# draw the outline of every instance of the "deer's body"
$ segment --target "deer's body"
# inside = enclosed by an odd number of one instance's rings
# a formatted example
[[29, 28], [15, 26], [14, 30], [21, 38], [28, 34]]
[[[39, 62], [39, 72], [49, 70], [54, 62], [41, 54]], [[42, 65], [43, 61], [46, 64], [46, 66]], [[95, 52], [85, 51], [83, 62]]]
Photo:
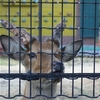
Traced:
[[[48, 97], [53, 97], [56, 96], [57, 83], [54, 83], [51, 85], [51, 82], [49, 82], [45, 80], [43, 81], [43, 83], [41, 83], [41, 87], [40, 87], [40, 81], [38, 80], [37, 81], [33, 81], [31, 82], [31, 92], [32, 93], [31, 96], [33, 96], [33, 97], [37, 95], [43, 95]], [[26, 82], [25, 91], [24, 94], [25, 96], [27, 96], [27, 97], [30, 96], [30, 82]], [[33, 99], [31, 99], [31, 100], [58, 100], [58, 99], [50, 99], [42, 96], [40, 96]], [[28, 99], [24, 98], [22, 100], [28, 100]], [[51, 92], [51, 89], [52, 89], [52, 92]], [[51, 86], [52, 86], [52, 87]], [[52, 93], [52, 94], [51, 93]], [[30, 100], [30, 99], [29, 100]]]
[[[68, 45], [61, 48], [60, 47], [60, 39], [62, 31], [65, 26], [64, 21], [66, 20], [61, 21], [56, 27], [53, 32], [54, 32], [54, 34], [53, 38], [48, 38], [45, 42], [41, 43], [34, 37], [30, 36], [24, 29], [21, 29], [21, 31], [19, 31], [20, 29], [11, 23], [10, 24], [6, 21], [2, 20], [0, 21], [3, 27], [8, 29], [9, 27], [11, 32], [15, 35], [15, 38], [9, 37], [11, 36], [1, 35], [0, 37], [0, 41], [4, 50], [4, 52], [8, 53], [8, 52], [12, 54], [8, 55], [13, 59], [15, 60], [19, 60], [19, 58], [22, 62], [22, 63], [26, 70], [26, 74], [27, 72], [34, 73], [55, 73], [64, 73], [64, 66], [62, 62], [66, 62], [69, 61], [75, 57], [80, 48], [82, 44], [82, 42], [81, 40], [75, 41]], [[48, 97], [53, 97], [57, 95], [56, 93], [58, 81], [59, 83], [61, 79], [58, 77], [59, 78], [55, 78], [51, 77], [53, 78], [42, 78], [38, 80], [31, 80], [30, 82], [26, 81], [26, 85], [25, 87], [24, 94], [26, 97], [30, 97], [30, 98], [30, 99], [26, 98], [23, 98], [23, 100], [56, 100], [58, 99], [52, 98], [53, 99], [47, 98], [45, 98]], [[36, 96], [39, 95], [39, 97], [33, 98], [31, 98], [32, 97]], [[20, 58], [18, 52], [19, 52], [21, 51]], [[45, 97], [42, 96], [40, 95], [42, 95], [47, 96]], [[9, 45], [10, 42], [10, 47]], [[16, 52], [18, 53], [15, 53]], [[62, 52], [64, 53], [61, 53]]]
[[[52, 97], [56, 96], [56, 94], [57, 82], [55, 81], [56, 82], [51, 82], [51, 80], [48, 80], [44, 78], [42, 79], [41, 80], [41, 87], [40, 84], [40, 79], [38, 80], [31, 81], [31, 83], [30, 82], [26, 82], [26, 84], [24, 94], [25, 96], [29, 97], [30, 95], [30, 93], [32, 97], [36, 96], [37, 95], [41, 95], [39, 94], [49, 97], [53, 96]], [[43, 54], [42, 57], [42, 62], [43, 66], [42, 64], [43, 67], [41, 71], [44, 73], [47, 72], [45, 73], [50, 73], [51, 71], [51, 63], [50, 65], [51, 61], [51, 55], [45, 54]], [[34, 66], [32, 71], [36, 73], [39, 73], [40, 71], [40, 54], [37, 54], [37, 59], [32, 59], [32, 63], [31, 67], [32, 66]], [[51, 53], [51, 42], [49, 43], [48, 41], [47, 43], [43, 42], [42, 45], [42, 52]], [[38, 42], [33, 45], [31, 46], [36, 48], [32, 48], [32, 52], [37, 52], [37, 51], [39, 52], [40, 43], [37, 41]], [[57, 99], [50, 99], [42, 96], [38, 96], [40, 97], [37, 97], [33, 99], [30, 100], [59, 100]], [[28, 64], [30, 63], [24, 63], [30, 58], [26, 57], [25, 58], [22, 63], [22, 64], [25, 66], [26, 70], [27, 73], [30, 67], [28, 68], [26, 67], [31, 65]], [[58, 52], [59, 50], [55, 44], [54, 46], [56, 47], [52, 50], [54, 50], [54, 52]], [[54, 57], [52, 58], [56, 60], [54, 61], [60, 61], [56, 58]], [[29, 99], [23, 98], [23, 100], [27, 100]], [[29, 85], [31, 84], [31, 86]], [[31, 90], [31, 93], [30, 92]]]

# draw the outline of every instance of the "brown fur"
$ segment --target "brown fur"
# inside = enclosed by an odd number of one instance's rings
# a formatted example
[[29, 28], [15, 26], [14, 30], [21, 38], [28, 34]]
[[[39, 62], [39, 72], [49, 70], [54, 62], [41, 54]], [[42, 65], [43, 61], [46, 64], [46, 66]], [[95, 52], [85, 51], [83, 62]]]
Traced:
[[[26, 74], [31, 68], [31, 72], [34, 73], [40, 73], [40, 69], [41, 69], [41, 73], [49, 73], [53, 72], [50, 70], [53, 69], [53, 71], [58, 71], [62, 73], [64, 69], [64, 66], [63, 65], [60, 60], [62, 59], [63, 62], [69, 61], [73, 59], [76, 55], [80, 48], [82, 44], [82, 40], [75, 41], [72, 43], [68, 45], [61, 48], [59, 48], [60, 44], [60, 39], [62, 35], [60, 34], [63, 32], [63, 28], [65, 28], [65, 19], [64, 17], [58, 25], [53, 29], [53, 38], [49, 38], [45, 41], [47, 42], [39, 43], [36, 37], [31, 37], [31, 40], [30, 37], [31, 35], [27, 33], [24, 29], [21, 28], [21, 32], [19, 32], [20, 29], [13, 24], [8, 22], [9, 21], [1, 20], [1, 24], [4, 28], [8, 29], [8, 26], [10, 26], [10, 32], [12, 32], [15, 36], [17, 38], [13, 38], [9, 36], [5, 35], [1, 35], [0, 37], [0, 41], [2, 45], [4, 52], [8, 53], [9, 49], [11, 54], [9, 57], [15, 60], [19, 60], [19, 53], [15, 54], [15, 52], [19, 52], [20, 49], [22, 50], [20, 51], [25, 53], [22, 53], [20, 58], [24, 67], [25, 67], [26, 71]], [[55, 96], [56, 96], [57, 83], [60, 82], [60, 78], [55, 79], [51, 81], [50, 79], [43, 78], [40, 80], [35, 80], [29, 81], [31, 82], [26, 81], [26, 87], [25, 85], [24, 95], [27, 97], [33, 97], [37, 95], [44, 95], [48, 97]], [[56, 99], [51, 99], [41, 96], [33, 99], [32, 98], [30, 99], [24, 98], [21, 100], [58, 100]], [[31, 53], [29, 52], [33, 52], [37, 55], [31, 59], [29, 57], [27, 54], [27, 53]], [[52, 50], [54, 54], [55, 52], [56, 54], [51, 56], [45, 53], [52, 53]], [[56, 62], [56, 63], [56, 68], [53, 68], [55, 65], [51, 66], [54, 63], [52, 62]], [[42, 49], [42, 52], [47, 52], [40, 55], [40, 53], [39, 53]], [[60, 52], [60, 51], [65, 52], [62, 56]], [[7, 41], [10, 41], [10, 49], [9, 46], [9, 42]], [[19, 39], [21, 40], [19, 44]], [[53, 61], [51, 60], [53, 57]], [[57, 54], [57, 52], [58, 52], [60, 53]], [[41, 66], [40, 64], [41, 61]], [[30, 46], [31, 44], [31, 48]], [[18, 47], [22, 47], [20, 48]], [[74, 56], [73, 54], [74, 52]], [[31, 64], [30, 62], [31, 60]], [[62, 66], [63, 68], [61, 68]], [[71, 54], [73, 55], [70, 55]]]
[[[69, 61], [73, 59], [77, 53], [79, 50], [82, 44], [82, 41], [80, 40], [74, 42], [60, 49], [57, 42], [53, 41], [50, 39], [47, 41], [40, 44], [36, 38], [34, 41], [31, 41], [31, 51], [30, 48], [30, 44], [24, 45], [28, 48], [25, 50], [24, 51], [21, 47], [22, 52], [26, 52], [24, 53], [26, 54], [22, 53], [21, 56], [21, 60], [24, 67], [25, 67], [26, 73], [27, 73], [30, 69], [32, 73], [50, 73], [53, 71], [50, 69], [54, 69], [52, 70], [55, 71], [55, 68], [53, 68], [55, 65], [53, 67], [52, 64], [54, 62], [56, 62], [61, 64], [60, 67], [63, 67], [61, 71], [61, 73], [63, 72], [64, 68], [63, 64], [60, 62], [61, 57], [63, 62]], [[24, 91], [24, 95], [27, 97], [33, 97], [37, 95], [44, 95], [48, 97], [52, 97], [56, 96], [57, 84], [59, 81], [60, 83], [60, 78], [55, 79], [51, 81], [50, 79], [43, 78], [40, 80], [31, 80], [30, 82], [26, 81], [25, 89]], [[7, 36], [2, 35], [1, 37], [0, 35], [0, 40], [4, 50], [4, 52], [8, 52], [9, 48], [8, 45], [9, 45], [8, 41], [9, 37]], [[14, 39], [10, 37], [10, 51], [11, 53], [15, 52], [19, 52], [19, 45]], [[38, 97], [29, 99], [25, 98], [21, 99], [24, 100], [58, 100], [54, 98], [52, 98], [52, 99], [41, 96]], [[19, 54], [11, 54], [10, 57], [15, 60], [19, 60]], [[27, 53], [31, 53], [29, 52], [33, 52], [37, 55], [31, 59], [30, 58], [27, 54]], [[67, 52], [67, 54], [65, 53], [61, 56], [61, 54], [56, 52], [60, 52], [62, 50], [64, 52]], [[52, 53], [52, 52], [57, 54], [50, 56], [52, 55], [46, 54], [48, 53]], [[46, 53], [39, 54], [40, 51]], [[75, 54], [75, 55], [71, 55], [69, 54], [73, 54], [73, 51]], [[74, 52], [73, 50], [73, 44], [74, 45]], [[59, 66], [60, 65], [56, 65], [56, 68]], [[53, 62], [52, 63], [52, 58], [53, 58]], [[31, 64], [30, 62], [31, 60]], [[41, 72], [40, 70], [41, 68]]]
[[[41, 94], [44, 95], [48, 96], [49, 98], [51, 95], [51, 89], [52, 87], [52, 96], [55, 96], [56, 92], [57, 85], [58, 81], [53, 82], [53, 86], [51, 87], [51, 80], [43, 79], [41, 79], [41, 89], [40, 86], [40, 80], [32, 81], [31, 82], [31, 96], [39, 95], [40, 93], [40, 88], [41, 90]], [[42, 67], [41, 65], [42, 69], [42, 73], [50, 73], [51, 71], [51, 55], [46, 54], [42, 54]], [[35, 73], [39, 73], [40, 71], [40, 54], [37, 54], [37, 58], [33, 58], [32, 61], [32, 66], [31, 64], [32, 68], [32, 72]], [[42, 52], [51, 53], [52, 47], [51, 42], [44, 42], [42, 45]], [[40, 45], [38, 41], [36, 41], [32, 46], [32, 52], [36, 52], [40, 51]], [[24, 94], [26, 96], [30, 96], [30, 82], [26, 82], [26, 84]], [[29, 63], [29, 59], [30, 58], [26, 57], [25, 58], [23, 61], [23, 65], [24, 65], [26, 69], [26, 73], [30, 68], [28, 67], [30, 67]], [[41, 97], [37, 97], [33, 99], [28, 99], [31, 100], [56, 100], [54, 99], [49, 99], [45, 97], [39, 96]], [[57, 46], [57, 45], [54, 44], [53, 46], [54, 48], [53, 47], [53, 52], [57, 52], [60, 51]], [[59, 61], [60, 63], [59, 59], [57, 59], [54, 55], [53, 59], [54, 58], [53, 60], [55, 61]], [[25, 98], [24, 98], [21, 100], [29, 100]], [[25, 66], [25, 62], [27, 62], [26, 64]]]

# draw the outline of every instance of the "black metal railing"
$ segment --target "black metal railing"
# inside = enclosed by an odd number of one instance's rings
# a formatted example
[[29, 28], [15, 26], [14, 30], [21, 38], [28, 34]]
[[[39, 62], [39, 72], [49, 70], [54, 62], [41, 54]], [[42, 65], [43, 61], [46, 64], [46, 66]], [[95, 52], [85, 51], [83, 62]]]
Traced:
[[[36, 15], [33, 15], [29, 16], [30, 20], [30, 27], [28, 27], [22, 26], [21, 19], [23, 17], [29, 17], [21, 14], [24, 13], [20, 10], [22, 10], [21, 6], [23, 2], [21, 2], [21, 0], [18, 1], [20, 2], [15, 2], [19, 4], [19, 12], [21, 12], [19, 16], [15, 16], [19, 18], [19, 27], [17, 28], [22, 28], [29, 29], [30, 31], [31, 36], [32, 34], [32, 30], [38, 30], [38, 39], [41, 43], [40, 46], [41, 50], [40, 51], [41, 53], [45, 53], [46, 52], [42, 52], [42, 37], [45, 37], [41, 34], [43, 33], [42, 30], [44, 29], [48, 30], [52, 30], [52, 32], [51, 37], [53, 38], [54, 17], [56, 17], [62, 19], [63, 17], [68, 18], [72, 18], [73, 20], [73, 22], [71, 22], [73, 26], [73, 27], [66, 26], [65, 30], [72, 30], [72, 37], [70, 41], [74, 41], [78, 38], [83, 40], [82, 47], [78, 54], [77, 53], [77, 57], [79, 57], [81, 61], [81, 72], [79, 73], [74, 73], [75, 65], [74, 67], [75, 62], [73, 58], [72, 62], [72, 66], [71, 64], [72, 69], [72, 73], [31, 73], [32, 72], [22, 73], [21, 70], [21, 57], [19, 57], [19, 73], [10, 73], [11, 69], [10, 68], [11, 58], [10, 60], [10, 55], [14, 54], [18, 54], [20, 55], [26, 53], [21, 51], [20, 49], [19, 52], [7, 52], [9, 53], [0, 52], [0, 55], [4, 55], [4, 54], [8, 55], [8, 73], [0, 73], [0, 81], [1, 79], [6, 81], [8, 85], [7, 84], [8, 92], [8, 96], [7, 96], [0, 94], [0, 97], [2, 97], [5, 99], [13, 99], [16, 97], [22, 97], [22, 96], [26, 98], [34, 98], [38, 96], [43, 96], [49, 98], [54, 98], [58, 97], [63, 96], [67, 98], [77, 98], [81, 96], [84, 96], [90, 98], [98, 98], [100, 97], [100, 93], [96, 95], [95, 90], [96, 85], [96, 81], [100, 79], [100, 73], [95, 72], [96, 63], [96, 60], [97, 56], [99, 60], [100, 55], [100, 51], [96, 51], [96, 43], [100, 37], [99, 36], [98, 34], [100, 29], [98, 24], [100, 23], [98, 19], [100, 19], [100, 15], [98, 14], [97, 14], [99, 11], [100, 6], [99, 8], [100, 3], [99, 0], [90, 0], [92, 1], [84, 0], [73, 0], [73, 2], [71, 2], [67, 0], [49, 0], [51, 1], [47, 0], [49, 2], [45, 2], [45, 0], [41, 1], [43, 0], [38, 0], [38, 9], [39, 13], [36, 17]], [[64, 94], [63, 92], [63, 81], [60, 82], [60, 91], [56, 96], [52, 97], [48, 97], [45, 95], [40, 94], [33, 97], [32, 96], [28, 97], [27, 97], [21, 93], [21, 89], [20, 89], [22, 85], [21, 81], [24, 80], [26, 80], [30, 82], [33, 81], [40, 80], [40, 87], [41, 85], [41, 79], [44, 78], [49, 79], [55, 78], [59, 78], [68, 80], [66, 82], [72, 81], [71, 82], [71, 95], [70, 95], [66, 93]], [[83, 60], [84, 60], [84, 56], [87, 57], [92, 57], [93, 59], [93, 67], [93, 73], [84, 73], [83, 68], [84, 63]], [[14, 80], [17, 79], [18, 79], [19, 85], [19, 93], [13, 96], [10, 93], [10, 85], [13, 79]], [[92, 95], [86, 94], [83, 89], [84, 87], [84, 79], [91, 80], [92, 86]], [[7, 4], [7, 8], [9, 15], [0, 15], [0, 20], [4, 17], [5, 19], [5, 16], [10, 23], [11, 19], [9, 18], [13, 17], [13, 15], [11, 15], [11, 9], [10, 5], [12, 1], [10, 3], [10, 0], [6, 1], [4, 0], [5, 2], [3, 2]], [[51, 16], [47, 15], [43, 15], [43, 8], [42, 4], [51, 4], [52, 6], [53, 7], [49, 9], [52, 11], [52, 15]], [[84, 50], [84, 43], [85, 39], [89, 39], [93, 41], [92, 46], [93, 44], [93, 50]], [[73, 9], [72, 14], [71, 16], [66, 16], [64, 13], [64, 3], [67, 7], [70, 3], [70, 5], [73, 5]], [[85, 15], [85, 5], [89, 4], [87, 5], [93, 5], [95, 9], [94, 10], [94, 14], [92, 15]], [[43, 19], [41, 18], [49, 18], [50, 16], [52, 23], [51, 27], [47, 27], [42, 25], [43, 23]], [[93, 18], [94, 23], [94, 26], [90, 27], [85, 26], [85, 18]], [[55, 15], [54, 8], [55, 10], [55, 4], [60, 4], [62, 13], [59, 15]], [[74, 94], [75, 88], [75, 81], [79, 80], [77, 79], [80, 79], [79, 88], [80, 88], [78, 94], [76, 95]], [[93, 34], [94, 37], [88, 37], [84, 38], [85, 34], [85, 30], [92, 30]], [[38, 26], [31, 26], [35, 23], [32, 23], [33, 18], [38, 18], [39, 20]], [[34, 0], [30, 0], [27, 2], [29, 6], [30, 4], [30, 12], [33, 13], [33, 9], [32, 2]], [[70, 36], [66, 36], [66, 41], [63, 39], [63, 35], [62, 33], [61, 44], [61, 48]], [[76, 13], [76, 6], [81, 6], [79, 7], [81, 8], [78, 16]], [[8, 36], [10, 36], [10, 32], [9, 27], [7, 32]], [[2, 6], [2, 3], [3, 0], [1, 0], [0, 2], [0, 6]], [[79, 18], [79, 22], [76, 22], [76, 18]], [[80, 22], [79, 26], [76, 25], [76, 23], [78, 23]], [[0, 29], [3, 29], [2, 25], [1, 27], [0, 25]], [[50, 53], [50, 55], [54, 55], [54, 53]], [[66, 89], [68, 88], [67, 84], [65, 88]], [[79, 32], [78, 37], [77, 36], [77, 32]], [[97, 5], [98, 7], [98, 12], [97, 11]], [[9, 47], [10, 45], [10, 40], [9, 42]], [[59, 52], [62, 54], [63, 54], [63, 52]], [[40, 62], [42, 65], [42, 60]], [[31, 85], [30, 87], [30, 92], [31, 90]], [[2, 34], [2, 30], [0, 33], [1, 34]], [[0, 86], [1, 88], [2, 91], [2, 86]], [[81, 32], [81, 36], [80, 38], [80, 34]], [[52, 59], [53, 61], [53, 57], [51, 57]], [[52, 50], [50, 51], [53, 51], [53, 47]], [[29, 55], [28, 52], [27, 55]], [[75, 54], [70, 54], [73, 55]], [[68, 83], [64, 83], [65, 84], [66, 84]]]

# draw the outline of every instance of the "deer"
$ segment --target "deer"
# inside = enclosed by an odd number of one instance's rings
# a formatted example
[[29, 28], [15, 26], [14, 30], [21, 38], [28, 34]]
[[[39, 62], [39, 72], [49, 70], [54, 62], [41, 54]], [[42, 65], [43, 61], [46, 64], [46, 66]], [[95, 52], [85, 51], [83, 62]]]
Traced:
[[[64, 63], [69, 61], [73, 59], [76, 56], [80, 49], [82, 45], [82, 40], [76, 40], [71, 43], [67, 44], [68, 45], [61, 46], [61, 41], [60, 43], [62, 32], [63, 32], [65, 27], [66, 27], [65, 20], [64, 18], [63, 18], [60, 23], [59, 23], [54, 27], [53, 32], [53, 37], [47, 37], [45, 41], [39, 42], [38, 38], [34, 36], [30, 35], [30, 33], [26, 32], [26, 30], [24, 28], [16, 27], [17, 26], [5, 20], [0, 20], [0, 22], [3, 27], [3, 28], [8, 29], [12, 34], [13, 32], [14, 36], [2, 35], [0, 37], [0, 41], [6, 56], [10, 51], [9, 57], [10, 55], [10, 58], [16, 60], [16, 61], [20, 59], [22, 64], [25, 68], [25, 72], [28, 73], [48, 73], [46, 74], [51, 73], [64, 73], [64, 69], [65, 69]], [[57, 78], [41, 78], [41, 79], [28, 81], [26, 79], [26, 86], [25, 84], [24, 95], [26, 96], [21, 99], [23, 100], [57, 100], [55, 99], [57, 98], [47, 98], [52, 96], [52, 97], [56, 96], [57, 88], [57, 84], [62, 81], [60, 77]], [[18, 51], [19, 52], [21, 52], [19, 57]], [[41, 90], [41, 94], [42, 95], [38, 96], [40, 94], [40, 90]], [[40, 84], [40, 80], [41, 80], [41, 87]], [[36, 96], [38, 97], [32, 98], [33, 97]], [[29, 97], [31, 99], [27, 98], [25, 97]], [[52, 87], [52, 91], [51, 93], [51, 89]], [[40, 96], [43, 95], [46, 95], [44, 96]], [[31, 97], [29, 96], [31, 94]], [[31, 91], [30, 89], [31, 86]], [[64, 53], [61, 53], [62, 52]]]

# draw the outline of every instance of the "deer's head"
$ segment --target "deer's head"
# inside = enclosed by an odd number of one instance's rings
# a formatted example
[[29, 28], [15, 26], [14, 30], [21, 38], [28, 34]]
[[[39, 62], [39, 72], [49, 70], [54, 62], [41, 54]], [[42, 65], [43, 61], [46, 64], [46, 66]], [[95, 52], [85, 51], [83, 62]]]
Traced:
[[[66, 62], [72, 60], [76, 55], [80, 48], [82, 44], [82, 42], [81, 40], [75, 41], [74, 42], [67, 45], [61, 48], [60, 47], [60, 40], [61, 34], [65, 25], [64, 20], [55, 27], [53, 32], [54, 32], [53, 38], [49, 38], [45, 40], [47, 41], [41, 43], [38, 41], [36, 37], [33, 37], [29, 34], [23, 29], [21, 29], [17, 27], [11, 23], [9, 24], [7, 21], [1, 20], [1, 23], [4, 28], [9, 28], [10, 26], [10, 31], [16, 36], [14, 37], [10, 37], [5, 35], [1, 35], [0, 38], [1, 43], [5, 53], [10, 53], [10, 57], [15, 60], [21, 60], [23, 65], [25, 66], [26, 70], [26, 72], [31, 69], [31, 72], [34, 73], [40, 73], [40, 68], [41, 70], [41, 72], [44, 73], [58, 72], [62, 73], [64, 70], [64, 66], [62, 62]], [[64, 53], [61, 53], [62, 52]]]

